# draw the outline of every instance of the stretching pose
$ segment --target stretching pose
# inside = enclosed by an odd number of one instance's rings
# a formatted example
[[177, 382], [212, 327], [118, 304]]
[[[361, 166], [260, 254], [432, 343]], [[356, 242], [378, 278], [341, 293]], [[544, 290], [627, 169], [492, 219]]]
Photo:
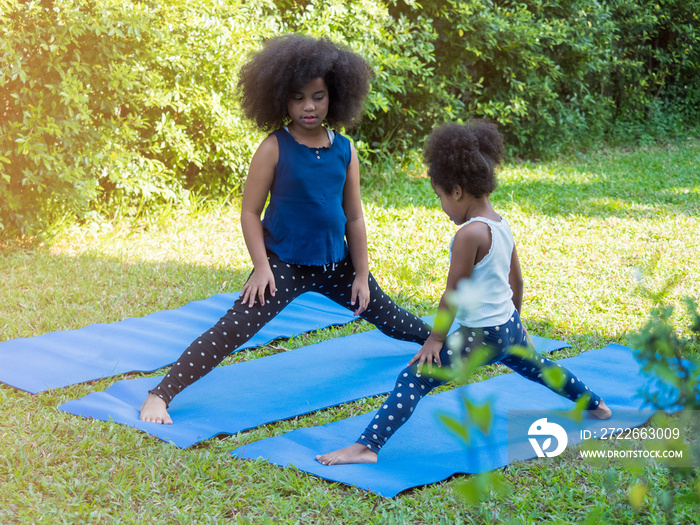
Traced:
[[[439, 198], [443, 210], [454, 223], [462, 226], [454, 236], [451, 248], [451, 260], [445, 291], [439, 303], [440, 316], [446, 316], [451, 322], [456, 318], [459, 328], [448, 337], [444, 331], [434, 328], [427, 341], [399, 375], [394, 390], [354, 445], [315, 457], [324, 465], [376, 462], [378, 453], [390, 437], [408, 420], [420, 399], [443, 382], [431, 376], [430, 371], [434, 363], [439, 367], [454, 366], [457, 359], [467, 359], [475, 349], [480, 348], [487, 353], [487, 364], [500, 362], [532, 381], [538, 382], [573, 401], [586, 397], [588, 411], [600, 419], [610, 418], [611, 411], [601, 399], [568, 370], [540, 355], [530, 345], [526, 330], [519, 317], [523, 294], [523, 282], [514, 239], [508, 224], [492, 207], [489, 196], [497, 185], [493, 169], [500, 163], [503, 151], [503, 138], [494, 125], [479, 120], [468, 125], [446, 124], [433, 131], [426, 144], [424, 155], [433, 189]], [[462, 279], [468, 279], [485, 295], [475, 298], [477, 304], [474, 308], [457, 310], [451, 307], [447, 299]], [[561, 386], [550, 386], [543, 379], [543, 371], [550, 367], [558, 367], [563, 379]]]
[[[431, 328], [418, 318], [395, 304], [380, 288], [369, 271], [366, 234], [360, 195], [359, 163], [355, 149], [347, 138], [325, 126], [352, 125], [359, 119], [365, 98], [369, 90], [370, 68], [362, 57], [330, 41], [293, 34], [274, 38], [242, 68], [239, 83], [244, 111], [262, 130], [273, 132], [263, 140], [252, 158], [242, 200], [241, 226], [254, 269], [242, 289], [240, 300], [212, 327], [190, 345], [143, 403], [140, 418], [145, 421], [172, 424], [167, 407], [176, 394], [206, 374], [258, 331], [296, 297], [305, 292], [316, 291], [353, 311], [391, 337], [424, 344]], [[261, 221], [261, 215], [269, 195], [269, 203]]]

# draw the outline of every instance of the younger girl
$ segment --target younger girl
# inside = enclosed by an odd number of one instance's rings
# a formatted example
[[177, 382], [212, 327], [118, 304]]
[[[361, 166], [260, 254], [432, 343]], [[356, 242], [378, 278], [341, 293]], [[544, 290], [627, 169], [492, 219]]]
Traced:
[[[561, 388], [547, 387], [575, 402], [584, 395], [588, 400], [587, 409], [598, 418], [607, 419], [612, 413], [601, 399], [566, 369], [538, 354], [528, 345], [529, 339], [519, 316], [523, 294], [521, 270], [512, 233], [506, 221], [492, 207], [489, 196], [496, 186], [494, 169], [500, 162], [503, 151], [502, 137], [494, 125], [479, 120], [467, 125], [447, 124], [433, 131], [426, 144], [424, 155], [433, 188], [440, 200], [443, 211], [458, 225], [463, 225], [454, 236], [451, 248], [451, 261], [445, 291], [439, 303], [440, 314], [456, 320], [460, 326], [447, 340], [445, 331], [433, 329], [427, 341], [399, 375], [394, 390], [354, 445], [315, 457], [324, 465], [375, 462], [382, 446], [411, 415], [420, 399], [443, 382], [421, 373], [422, 365], [444, 367], [453, 364], [455, 360], [468, 358], [474, 349], [481, 348], [488, 353], [487, 363], [501, 362], [525, 377], [547, 386], [543, 379], [543, 370], [557, 366], [565, 379]], [[459, 281], [466, 278], [487, 295], [475, 298], [478, 304], [472, 309], [451, 310], [446, 297], [456, 289]], [[514, 346], [527, 347], [527, 352], [513, 352]]]
[[[369, 90], [370, 68], [360, 56], [325, 39], [318, 40], [300, 35], [289, 35], [272, 39], [241, 71], [240, 84], [244, 112], [264, 130], [273, 131], [260, 145], [252, 158], [242, 200], [241, 224], [244, 237], [254, 268], [238, 300], [223, 318], [192, 343], [142, 405], [140, 417], [144, 421], [172, 424], [167, 408], [175, 395], [206, 374], [274, 317], [291, 301], [304, 292], [315, 291], [325, 295], [375, 325], [384, 333], [395, 338], [424, 344], [430, 328], [418, 318], [397, 306], [380, 288], [369, 271], [365, 226], [360, 198], [359, 167], [356, 151], [348, 139], [327, 126], [351, 125], [359, 119], [365, 97]], [[269, 195], [269, 202], [262, 221], [261, 216]]]

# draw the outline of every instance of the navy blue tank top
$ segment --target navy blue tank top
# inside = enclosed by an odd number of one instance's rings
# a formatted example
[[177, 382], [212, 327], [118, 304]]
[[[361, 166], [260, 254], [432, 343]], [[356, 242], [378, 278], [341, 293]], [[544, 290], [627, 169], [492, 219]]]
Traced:
[[343, 208], [343, 194], [347, 169], [351, 160], [351, 147], [348, 139], [337, 133], [330, 147], [313, 148], [300, 144], [283, 128], [273, 133], [278, 142], [279, 156], [270, 193], [270, 199], [262, 222], [265, 246], [283, 261], [294, 264], [313, 265], [323, 265], [338, 262], [349, 254], [345, 238], [346, 217]]

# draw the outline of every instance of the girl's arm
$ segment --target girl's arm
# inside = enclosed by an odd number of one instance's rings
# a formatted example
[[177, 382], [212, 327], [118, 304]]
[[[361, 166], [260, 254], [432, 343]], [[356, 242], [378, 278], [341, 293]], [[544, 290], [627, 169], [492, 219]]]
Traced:
[[524, 285], [521, 268], [515, 247], [514, 247], [511, 260], [511, 270], [509, 276], [509, 280], [510, 286], [513, 292], [513, 302], [517, 311], [520, 315], [522, 305]]
[[242, 288], [241, 301], [251, 307], [257, 298], [263, 306], [266, 289], [269, 285], [271, 296], [275, 295], [276, 289], [274, 277], [270, 267], [264, 242], [261, 215], [274, 178], [274, 171], [277, 164], [279, 153], [277, 139], [273, 136], [268, 136], [260, 145], [252, 158], [244, 188], [241, 213], [241, 226], [243, 234], [254, 268], [252, 275]]
[[360, 193], [360, 186], [359, 163], [355, 148], [351, 144], [351, 161], [347, 170], [343, 196], [343, 206], [346, 217], [346, 227], [345, 231], [351, 258], [356, 273], [351, 290], [351, 305], [357, 305], [354, 315], [358, 315], [366, 309], [369, 303], [369, 269], [366, 231]]
[[438, 366], [441, 366], [440, 354], [449, 330], [457, 313], [457, 308], [451, 305], [448, 299], [449, 295], [456, 290], [458, 282], [462, 279], [470, 277], [476, 262], [481, 260], [490, 250], [491, 242], [491, 234], [489, 226], [481, 222], [475, 222], [460, 229], [455, 236], [452, 248], [451, 260], [445, 290], [440, 300], [438, 309], [439, 327], [433, 327], [430, 335], [421, 349], [409, 362], [408, 367], [417, 361], [421, 367], [424, 363], [431, 367], [434, 361]]

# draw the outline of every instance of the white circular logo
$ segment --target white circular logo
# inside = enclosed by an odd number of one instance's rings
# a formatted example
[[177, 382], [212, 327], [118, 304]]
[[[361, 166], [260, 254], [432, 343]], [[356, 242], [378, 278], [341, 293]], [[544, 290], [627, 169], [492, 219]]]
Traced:
[[[529, 440], [538, 457], [554, 457], [560, 455], [564, 450], [568, 443], [567, 433], [563, 427], [553, 422], [548, 422], [546, 418], [542, 418], [535, 421], [530, 427], [528, 433], [529, 436], [549, 436], [543, 441], [541, 447], [537, 438], [530, 437]], [[556, 438], [557, 442], [556, 447], [551, 450], [552, 446], [552, 438]]]

